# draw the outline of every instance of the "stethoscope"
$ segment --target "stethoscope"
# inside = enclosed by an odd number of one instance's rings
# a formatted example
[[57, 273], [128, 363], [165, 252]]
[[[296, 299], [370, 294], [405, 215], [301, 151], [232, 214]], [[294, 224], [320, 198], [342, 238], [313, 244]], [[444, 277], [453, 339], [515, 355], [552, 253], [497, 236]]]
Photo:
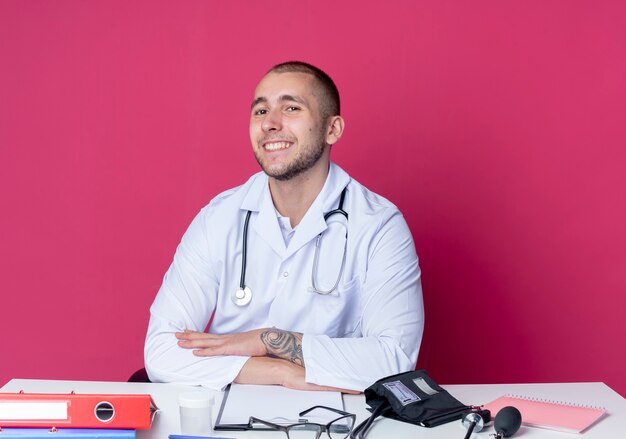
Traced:
[[[242, 259], [240, 283], [239, 288], [232, 294], [231, 298], [234, 304], [238, 306], [245, 306], [249, 304], [252, 298], [252, 293], [251, 288], [245, 285], [245, 276], [247, 260], [247, 239], [249, 222], [252, 211], [248, 210], [245, 218], [243, 230]], [[328, 295], [332, 293], [337, 289], [345, 268], [347, 245], [347, 226], [345, 226], [346, 230], [346, 241], [344, 245], [341, 266], [338, 277], [332, 288], [328, 290], [323, 290], [317, 287], [316, 278], [319, 262], [319, 252], [323, 231], [317, 237], [315, 245], [315, 251], [311, 277], [311, 286], [308, 291], [322, 295]], [[343, 205], [347, 187], [342, 191], [339, 203], [338, 208], [326, 213], [323, 218], [327, 222], [330, 217], [338, 213], [348, 219], [348, 213], [343, 210]]]

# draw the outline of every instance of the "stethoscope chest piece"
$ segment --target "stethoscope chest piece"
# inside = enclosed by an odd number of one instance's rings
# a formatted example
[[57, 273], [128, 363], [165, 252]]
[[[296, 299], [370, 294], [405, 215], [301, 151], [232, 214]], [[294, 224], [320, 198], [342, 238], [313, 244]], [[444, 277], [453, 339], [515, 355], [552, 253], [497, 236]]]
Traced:
[[239, 288], [233, 292], [232, 297], [232, 301], [238, 306], [247, 306], [250, 302], [252, 297], [252, 293], [249, 287], [246, 286], [245, 288]]

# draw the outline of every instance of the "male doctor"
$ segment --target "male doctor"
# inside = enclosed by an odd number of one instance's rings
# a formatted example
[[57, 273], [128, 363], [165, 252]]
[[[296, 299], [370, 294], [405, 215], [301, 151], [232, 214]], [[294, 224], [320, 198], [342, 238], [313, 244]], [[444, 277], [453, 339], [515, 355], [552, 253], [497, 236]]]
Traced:
[[220, 389], [229, 383], [277, 384], [296, 389], [360, 392], [383, 376], [414, 370], [423, 332], [423, 304], [418, 260], [411, 235], [404, 218], [392, 203], [362, 186], [330, 160], [331, 147], [341, 138], [344, 128], [337, 89], [331, 78], [319, 69], [303, 62], [287, 62], [273, 67], [257, 85], [251, 107], [250, 134], [253, 151], [263, 171], [254, 175], [243, 185], [220, 194], [201, 210], [185, 233], [152, 306], [145, 348], [145, 366], [153, 382], [176, 382]]

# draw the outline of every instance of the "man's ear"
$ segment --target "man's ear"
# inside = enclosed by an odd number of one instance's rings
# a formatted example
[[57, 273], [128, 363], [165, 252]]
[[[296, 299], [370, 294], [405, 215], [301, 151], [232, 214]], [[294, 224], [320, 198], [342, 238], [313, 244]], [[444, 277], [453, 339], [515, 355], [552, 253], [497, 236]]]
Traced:
[[326, 142], [328, 145], [332, 145], [336, 143], [341, 137], [343, 133], [345, 125], [344, 119], [341, 116], [337, 115], [329, 118], [329, 120], [326, 137]]

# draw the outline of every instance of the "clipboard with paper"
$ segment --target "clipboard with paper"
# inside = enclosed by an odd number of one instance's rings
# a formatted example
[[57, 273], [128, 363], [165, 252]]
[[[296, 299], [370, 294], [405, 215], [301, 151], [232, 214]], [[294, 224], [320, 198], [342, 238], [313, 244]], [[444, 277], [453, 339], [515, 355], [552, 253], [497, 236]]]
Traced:
[[280, 425], [287, 425], [302, 422], [325, 424], [334, 420], [338, 414], [324, 410], [314, 410], [303, 419], [298, 414], [315, 406], [323, 406], [343, 411], [344, 407], [341, 393], [328, 391], [303, 391], [290, 389], [280, 386], [237, 384], [233, 383], [226, 388], [223, 400], [214, 426], [214, 430], [237, 431], [254, 429], [262, 430], [269, 429], [254, 425], [252, 427], [249, 422], [252, 417]]

